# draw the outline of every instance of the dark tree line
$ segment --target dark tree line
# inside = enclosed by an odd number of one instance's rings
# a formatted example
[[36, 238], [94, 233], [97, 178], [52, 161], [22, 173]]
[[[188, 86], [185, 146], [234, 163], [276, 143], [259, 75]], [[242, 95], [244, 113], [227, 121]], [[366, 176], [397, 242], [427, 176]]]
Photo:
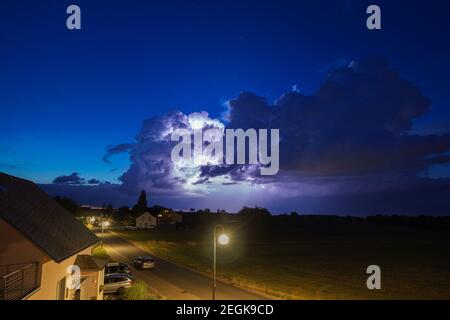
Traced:
[[[441, 229], [450, 230], [450, 216], [437, 217], [431, 216], [410, 216], [388, 215], [377, 215], [364, 217], [348, 216], [322, 215], [302, 215], [292, 211], [290, 214], [276, 215], [272, 216], [268, 209], [261, 207], [248, 207], [244, 206], [240, 211], [233, 215], [229, 214], [224, 210], [218, 210], [215, 213], [208, 209], [200, 210], [191, 209], [190, 212], [185, 214], [184, 220], [192, 227], [219, 222], [228, 216], [233, 216], [243, 222], [262, 225], [284, 224], [291, 226], [301, 223], [315, 222], [334, 223], [345, 222], [367, 224], [434, 229]], [[103, 205], [103, 214], [114, 218], [120, 221], [132, 221], [138, 216], [145, 212], [148, 212], [156, 216], [168, 209], [161, 206], [148, 207], [147, 195], [144, 189], [139, 195], [137, 202], [130, 210], [126, 205], [115, 210], [111, 204]], [[74, 216], [79, 216], [83, 214], [83, 210], [80, 205], [73, 200], [66, 197], [57, 196], [53, 199]]]

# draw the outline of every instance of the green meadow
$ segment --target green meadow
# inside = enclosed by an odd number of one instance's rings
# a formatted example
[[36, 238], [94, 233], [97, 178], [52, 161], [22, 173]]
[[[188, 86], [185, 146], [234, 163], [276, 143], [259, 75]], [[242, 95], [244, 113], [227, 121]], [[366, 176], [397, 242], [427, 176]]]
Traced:
[[[283, 299], [450, 299], [450, 233], [443, 231], [373, 225], [337, 220], [320, 219], [311, 221], [297, 217], [287, 217], [283, 219], [270, 219], [232, 223], [223, 222], [226, 231], [232, 238], [228, 246], [218, 246], [218, 275], [223, 280], [229, 282]], [[158, 256], [186, 266], [210, 275], [212, 268], [213, 237], [211, 224], [206, 223], [194, 227], [176, 228], [159, 228], [143, 231], [121, 231], [115, 233]], [[370, 265], [378, 265], [381, 269], [381, 290], [368, 290], [366, 286], [367, 275], [366, 268]]]

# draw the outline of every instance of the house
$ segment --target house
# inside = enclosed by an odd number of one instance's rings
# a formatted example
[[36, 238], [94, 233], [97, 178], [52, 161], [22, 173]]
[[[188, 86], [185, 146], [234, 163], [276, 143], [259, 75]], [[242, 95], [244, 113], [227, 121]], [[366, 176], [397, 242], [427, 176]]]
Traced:
[[158, 221], [156, 217], [147, 212], [145, 212], [136, 218], [136, 227], [139, 228], [152, 228], [157, 226], [158, 225]]
[[99, 300], [103, 298], [104, 269], [107, 261], [102, 260], [92, 257], [92, 250], [98, 245], [100, 240], [79, 221], [64, 209], [36, 185], [32, 182], [0, 173], [0, 300]]
[[181, 214], [176, 212], [169, 209], [163, 209], [158, 215], [158, 223], [162, 224], [166, 223], [167, 224], [171, 224], [182, 223], [183, 219], [182, 215]]

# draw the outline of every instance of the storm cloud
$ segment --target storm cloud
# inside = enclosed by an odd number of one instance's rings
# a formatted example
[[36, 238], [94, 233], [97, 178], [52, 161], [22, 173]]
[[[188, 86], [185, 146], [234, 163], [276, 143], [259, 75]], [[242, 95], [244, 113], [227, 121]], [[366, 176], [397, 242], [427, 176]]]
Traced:
[[171, 141], [171, 135], [174, 130], [181, 129], [192, 130], [207, 127], [223, 127], [223, 125], [219, 120], [211, 119], [207, 112], [196, 112], [189, 115], [185, 115], [179, 111], [172, 111], [172, 112], [150, 119], [144, 121], [134, 144], [127, 145], [123, 144], [115, 146], [110, 146], [105, 158], [109, 159], [120, 150], [130, 153], [131, 167], [119, 178], [122, 183], [121, 189], [126, 193], [133, 194], [142, 190], [158, 194], [183, 194], [185, 195], [193, 193], [185, 186], [195, 186], [200, 169], [192, 164], [178, 165], [173, 163], [171, 156], [171, 150], [177, 142]]
[[423, 96], [416, 86], [401, 78], [398, 72], [390, 68], [385, 61], [374, 60], [362, 62], [353, 62], [347, 67], [337, 69], [331, 72], [315, 95], [303, 95], [295, 91], [287, 93], [271, 105], [259, 97], [250, 93], [243, 93], [229, 103], [229, 128], [279, 128], [281, 137], [280, 162], [282, 169], [299, 172], [305, 175], [329, 176], [356, 175], [390, 172], [421, 172], [433, 164], [449, 162], [450, 158], [444, 154], [450, 150], [450, 134], [421, 136], [410, 133], [414, 119], [426, 114], [430, 107], [430, 100]]
[[[430, 100], [423, 95], [418, 87], [403, 78], [383, 60], [369, 60], [360, 62], [353, 61], [347, 66], [332, 70], [315, 94], [305, 96], [297, 91], [287, 92], [272, 104], [252, 93], [245, 92], [228, 102], [227, 121], [222, 124], [229, 128], [280, 129], [280, 164], [282, 172], [276, 177], [260, 177], [254, 166], [203, 165], [199, 168], [198, 179], [191, 182], [195, 185], [210, 182], [210, 178], [225, 177], [232, 180], [223, 182], [251, 181], [255, 183], [285, 183], [315, 181], [323, 185], [346, 184], [350, 179], [357, 187], [346, 190], [359, 189], [375, 177], [387, 188], [391, 188], [395, 179], [410, 181], [412, 177], [417, 178], [432, 165], [449, 163], [450, 135], [419, 135], [411, 133], [414, 120], [426, 114], [431, 105]], [[180, 112], [173, 112], [156, 118], [145, 121], [135, 143], [109, 146], [106, 160], [119, 152], [130, 151], [131, 167], [121, 178], [125, 189], [175, 189], [181, 190], [188, 184], [187, 179], [175, 174], [175, 169], [170, 157], [170, 151], [173, 146], [169, 136], [174, 129], [200, 127], [219, 121], [210, 119], [206, 112], [185, 115]], [[189, 168], [177, 168], [186, 173], [185, 177], [189, 177]]]
[[[413, 196], [416, 211], [426, 211], [428, 201], [442, 204], [441, 209], [449, 209], [450, 179], [429, 177], [429, 168], [450, 163], [450, 134], [417, 134], [414, 129], [414, 121], [425, 115], [431, 109], [431, 101], [425, 97], [417, 86], [406, 80], [384, 60], [365, 60], [338, 67], [330, 72], [315, 94], [305, 95], [296, 90], [287, 92], [271, 104], [264, 98], [249, 92], [244, 92], [228, 101], [225, 120], [212, 119], [206, 111], [186, 115], [178, 110], [144, 121], [135, 142], [108, 146], [104, 161], [111, 162], [116, 154], [127, 152], [130, 157], [130, 168], [119, 177], [121, 184], [114, 187], [123, 194], [136, 195], [141, 189], [161, 197], [174, 197], [192, 203], [193, 199], [207, 199], [212, 195], [220, 195], [225, 203], [242, 195], [243, 199], [238, 205], [265, 205], [276, 209], [279, 202], [292, 205], [295, 209], [312, 208], [324, 212], [333, 207], [362, 212], [366, 203], [366, 211], [385, 210], [387, 203], [393, 211], [412, 210], [404, 201]], [[176, 142], [170, 141], [171, 133], [178, 128], [190, 130], [211, 127], [223, 129], [280, 129], [280, 172], [275, 176], [260, 176], [257, 165], [225, 165], [174, 163], [170, 157], [171, 151]], [[77, 174], [55, 178], [55, 183], [79, 184]], [[380, 200], [384, 197], [390, 200], [381, 206]]]

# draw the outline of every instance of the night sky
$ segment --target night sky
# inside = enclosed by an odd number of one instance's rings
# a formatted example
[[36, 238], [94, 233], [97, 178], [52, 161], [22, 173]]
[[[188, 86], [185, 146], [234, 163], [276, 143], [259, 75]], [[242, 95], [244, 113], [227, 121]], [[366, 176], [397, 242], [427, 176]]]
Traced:
[[[134, 204], [141, 189], [148, 190], [149, 205], [158, 204], [180, 209], [199, 208], [239, 210], [243, 205], [268, 207], [273, 213], [297, 211], [301, 213], [366, 214], [450, 214], [450, 4], [446, 1], [193, 1], [189, 0], [171, 1], [41, 1], [5, 0], [0, 5], [0, 171], [34, 181], [51, 194], [69, 196], [83, 204], [112, 203], [116, 206]], [[198, 121], [230, 128], [279, 128], [282, 140], [280, 147], [280, 173], [274, 177], [261, 177], [248, 167], [207, 166], [191, 168], [189, 175], [180, 176], [173, 166], [166, 134], [168, 129]], [[366, 27], [366, 7], [375, 2], [382, 9], [382, 30], [369, 31]], [[71, 4], [80, 5], [82, 13], [82, 30], [71, 31], [66, 28], [66, 7]]]

